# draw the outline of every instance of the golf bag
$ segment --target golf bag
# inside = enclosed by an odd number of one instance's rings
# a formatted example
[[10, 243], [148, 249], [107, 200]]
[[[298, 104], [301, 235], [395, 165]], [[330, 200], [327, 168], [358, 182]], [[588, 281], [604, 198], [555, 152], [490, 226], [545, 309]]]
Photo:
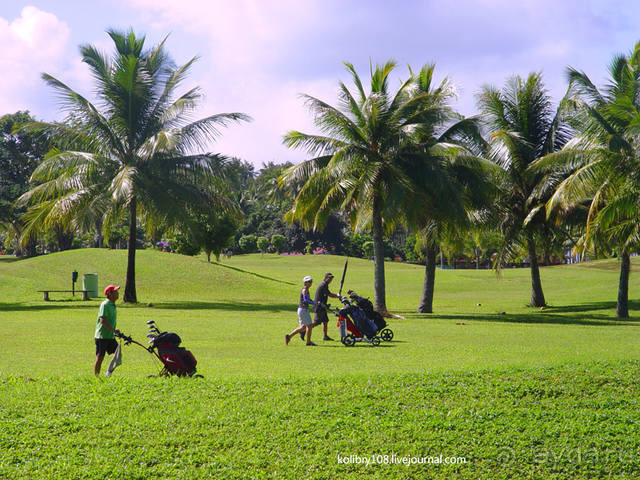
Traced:
[[135, 344], [146, 350], [162, 363], [162, 369], [159, 373], [159, 376], [167, 376], [174, 375], [182, 377], [185, 376], [202, 378], [202, 376], [196, 374], [196, 366], [197, 362], [193, 354], [188, 350], [183, 347], [180, 347], [181, 339], [176, 333], [168, 332], [162, 332], [156, 327], [154, 319], [147, 322], [149, 332], [148, 336], [150, 345], [146, 347], [131, 337], [116, 330], [116, 336], [123, 339], [126, 345]]
[[[374, 322], [370, 320], [362, 309], [356, 305], [347, 305], [339, 311], [341, 317], [349, 317], [352, 319], [355, 326], [360, 333], [368, 338], [371, 338], [375, 336], [378, 330]], [[348, 322], [347, 327], [348, 329]]]
[[165, 368], [167, 374], [181, 376], [190, 376], [195, 373], [197, 361], [191, 352], [184, 347], [180, 347], [181, 339], [177, 334], [170, 332], [163, 332], [154, 338], [152, 344], [157, 350], [158, 355]]
[[355, 292], [350, 290], [349, 295], [350, 299], [359, 307], [363, 310], [366, 316], [375, 323], [378, 332], [387, 327], [387, 323], [384, 319], [381, 314], [375, 311], [372, 302], [367, 298], [359, 296]]

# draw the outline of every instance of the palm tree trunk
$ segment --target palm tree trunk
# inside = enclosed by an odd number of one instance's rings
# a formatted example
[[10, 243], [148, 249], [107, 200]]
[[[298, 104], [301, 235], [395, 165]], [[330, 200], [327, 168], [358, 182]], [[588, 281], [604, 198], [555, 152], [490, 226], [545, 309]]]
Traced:
[[128, 251], [128, 259], [125, 290], [123, 300], [123, 302], [132, 303], [137, 303], [136, 287], [135, 282], [135, 264], [136, 242], [137, 214], [137, 204], [135, 196], [131, 200], [129, 206], [130, 223], [129, 226]]
[[546, 306], [544, 295], [542, 288], [535, 244], [532, 233], [527, 233], [527, 243], [530, 260], [530, 265], [532, 285], [531, 302], [531, 306], [536, 307], [541, 307]]
[[628, 289], [630, 270], [630, 254], [624, 250], [621, 255], [621, 264], [616, 312], [616, 316], [619, 318], [629, 318], [628, 303]]
[[102, 221], [98, 219], [95, 223], [94, 245], [94, 247], [99, 248], [103, 248], [103, 242], [104, 238], [102, 234]]
[[420, 304], [417, 310], [418, 313], [432, 313], [432, 307], [435, 282], [436, 260], [436, 245], [431, 244], [427, 247], [426, 256], [426, 263], [425, 274], [422, 297]]
[[373, 201], [372, 224], [372, 232], [374, 263], [374, 306], [375, 310], [383, 315], [388, 315], [386, 304], [385, 284], [384, 255], [383, 230], [380, 204], [380, 200], [377, 196]]

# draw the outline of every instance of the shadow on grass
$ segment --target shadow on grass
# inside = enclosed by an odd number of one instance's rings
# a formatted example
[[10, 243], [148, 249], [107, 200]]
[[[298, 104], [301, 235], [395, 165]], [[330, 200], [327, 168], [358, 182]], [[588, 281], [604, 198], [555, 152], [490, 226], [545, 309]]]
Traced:
[[570, 325], [593, 326], [640, 326], [640, 318], [634, 318], [619, 320], [614, 317], [596, 314], [575, 316], [569, 315], [560, 315], [551, 313], [547, 310], [543, 312], [528, 314], [476, 314], [444, 315], [432, 314], [427, 317], [440, 319], [451, 320], [510, 323], [529, 324], [549, 324]]
[[269, 311], [273, 312], [288, 311], [295, 313], [296, 307], [293, 303], [259, 303], [237, 302], [211, 302], [189, 301], [182, 301], [180, 302], [160, 302], [154, 304], [154, 308], [173, 310], [222, 310], [245, 311]]
[[6, 256], [0, 256], [0, 264], [6, 264], [16, 262], [22, 259], [22, 257]]
[[361, 341], [350, 347], [346, 347], [340, 343], [339, 340], [330, 344], [326, 342], [317, 345], [323, 348], [345, 348], [349, 349], [362, 348], [373, 348], [378, 349], [393, 348], [395, 347], [394, 343], [406, 343], [404, 342], [398, 342], [394, 341], [390, 342], [382, 342], [377, 346], [373, 346]]
[[215, 265], [226, 268], [236, 271], [254, 276], [263, 279], [283, 284], [290, 285], [298, 285], [292, 282], [286, 281], [263, 275], [250, 271], [217, 262], [216, 261]]
[[26, 311], [39, 311], [54, 310], [62, 308], [87, 309], [91, 309], [93, 310], [97, 308], [97, 304], [93, 303], [88, 303], [76, 300], [55, 300], [47, 302], [46, 304], [34, 304], [19, 302], [0, 302], [0, 312], [6, 311], [8, 312], [15, 311], [13, 312]]
[[[607, 302], [598, 302], [584, 303], [576, 305], [558, 306], [551, 306], [546, 308], [546, 312], [561, 313], [567, 313], [582, 312], [604, 310], [616, 310], [616, 301], [609, 301]], [[633, 301], [628, 301], [629, 311], [640, 310], [640, 301], [637, 300]]]

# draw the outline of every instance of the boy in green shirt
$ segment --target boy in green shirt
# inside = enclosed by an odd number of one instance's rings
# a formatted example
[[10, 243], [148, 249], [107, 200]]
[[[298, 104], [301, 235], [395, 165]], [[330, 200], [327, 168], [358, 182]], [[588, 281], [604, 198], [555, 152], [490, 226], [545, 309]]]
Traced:
[[110, 285], [105, 288], [104, 294], [107, 298], [100, 306], [94, 337], [96, 348], [96, 358], [94, 368], [95, 375], [98, 376], [100, 372], [102, 362], [106, 353], [113, 354], [118, 346], [115, 337], [121, 334], [116, 328], [117, 318], [116, 306], [115, 303], [119, 297], [119, 292], [120, 286]]

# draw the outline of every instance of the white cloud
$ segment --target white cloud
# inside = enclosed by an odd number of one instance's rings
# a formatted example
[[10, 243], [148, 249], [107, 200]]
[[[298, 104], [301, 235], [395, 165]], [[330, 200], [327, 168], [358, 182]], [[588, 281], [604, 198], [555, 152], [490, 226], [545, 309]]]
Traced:
[[[338, 80], [350, 80], [340, 62], [351, 61], [365, 80], [370, 62], [384, 62], [391, 57], [398, 61], [398, 77], [405, 78], [407, 63], [416, 68], [428, 62], [436, 61], [438, 78], [447, 75], [462, 88], [457, 108], [466, 114], [476, 113], [473, 95], [484, 84], [502, 85], [507, 76], [543, 70], [546, 84], [558, 100], [566, 87], [563, 70], [568, 64], [585, 70], [599, 82], [612, 53], [629, 50], [633, 43], [638, 16], [632, 2], [613, 2], [621, 7], [604, 13], [595, 8], [599, 0], [524, 0], [518, 3], [507, 0], [461, 0], [457, 2], [410, 0], [394, 3], [387, 0], [268, 0], [121, 0], [90, 9], [69, 9], [66, 2], [58, 2], [54, 11], [59, 17], [32, 7], [25, 8], [17, 19], [0, 19], [0, 68], [11, 73], [0, 76], [0, 107], [3, 111], [27, 108], [48, 118], [56, 117], [52, 94], [39, 79], [39, 73], [46, 70], [85, 95], [90, 95], [92, 84], [87, 68], [80, 63], [76, 44], [90, 42], [111, 51], [111, 42], [103, 32], [108, 26], [147, 34], [149, 44], [170, 35], [166, 47], [179, 64], [198, 54], [201, 58], [183, 88], [200, 84], [206, 96], [198, 117], [220, 112], [244, 112], [254, 117], [254, 123], [230, 126], [210, 149], [229, 155], [237, 155], [260, 166], [263, 161], [297, 161], [306, 157], [304, 152], [287, 150], [281, 143], [283, 134], [290, 129], [313, 131], [312, 119], [297, 94], [305, 92], [335, 104]], [[79, 36], [70, 42], [70, 33]]]
[[69, 54], [70, 29], [66, 23], [58, 19], [54, 14], [42, 11], [31, 5], [22, 9], [20, 17], [10, 21], [0, 17], [0, 69], [3, 73], [0, 77], [0, 112], [7, 113], [21, 109], [38, 110], [38, 98], [45, 88], [39, 74], [44, 71], [54, 74], [60, 74], [71, 70], [78, 74], [83, 71], [76, 61], [77, 57]]
[[208, 93], [203, 115], [223, 111], [243, 111], [256, 119], [250, 126], [235, 126], [225, 131], [215, 146], [228, 155], [238, 155], [258, 165], [263, 161], [296, 161], [305, 157], [304, 152], [291, 152], [281, 145], [282, 135], [289, 129], [312, 130], [311, 118], [296, 95], [304, 91], [335, 104], [337, 80], [349, 78], [339, 63], [344, 60], [352, 61], [364, 79], [369, 61], [382, 62], [395, 57], [399, 63], [398, 74], [404, 78], [403, 64], [408, 63], [416, 68], [427, 62], [436, 61], [438, 75], [449, 75], [461, 88], [458, 108], [466, 114], [475, 113], [474, 93], [485, 83], [501, 85], [507, 76], [544, 70], [549, 87], [558, 98], [565, 87], [562, 71], [572, 57], [581, 64], [580, 53], [608, 30], [581, 0], [568, 0], [567, 4], [553, 0], [514, 2], [507, 0], [461, 0], [457, 2], [424, 2], [412, 0], [395, 5], [383, 0], [343, 2], [335, 0], [276, 0], [267, 2], [255, 0], [237, 0], [233, 2], [218, 0], [121, 0], [137, 10], [144, 23], [151, 26], [159, 38], [173, 31], [166, 48], [175, 55], [202, 55], [202, 60], [192, 78]]
[[[274, 2], [261, 2], [253, 0], [239, 0], [234, 2], [191, 0], [187, 5], [166, 0], [128, 0], [127, 5], [138, 8], [144, 21], [151, 25], [159, 38], [173, 31], [166, 48], [179, 63], [196, 54], [202, 57], [195, 68], [191, 79], [201, 86], [206, 96], [201, 111], [201, 116], [222, 112], [244, 112], [255, 119], [249, 124], [233, 125], [222, 131], [222, 136], [211, 146], [212, 150], [231, 156], [238, 156], [260, 167], [263, 162], [299, 161], [305, 158], [305, 152], [291, 151], [282, 145], [282, 137], [290, 129], [309, 131], [313, 130], [312, 119], [297, 94], [306, 93], [329, 99], [334, 98], [337, 90], [337, 79], [316, 77], [307, 81], [286, 74], [287, 51], [318, 23], [320, 17], [319, 4], [311, 1], [289, 0]], [[175, 45], [180, 34], [195, 37], [198, 51], [184, 51]], [[178, 58], [176, 51], [185, 54], [184, 58]]]

